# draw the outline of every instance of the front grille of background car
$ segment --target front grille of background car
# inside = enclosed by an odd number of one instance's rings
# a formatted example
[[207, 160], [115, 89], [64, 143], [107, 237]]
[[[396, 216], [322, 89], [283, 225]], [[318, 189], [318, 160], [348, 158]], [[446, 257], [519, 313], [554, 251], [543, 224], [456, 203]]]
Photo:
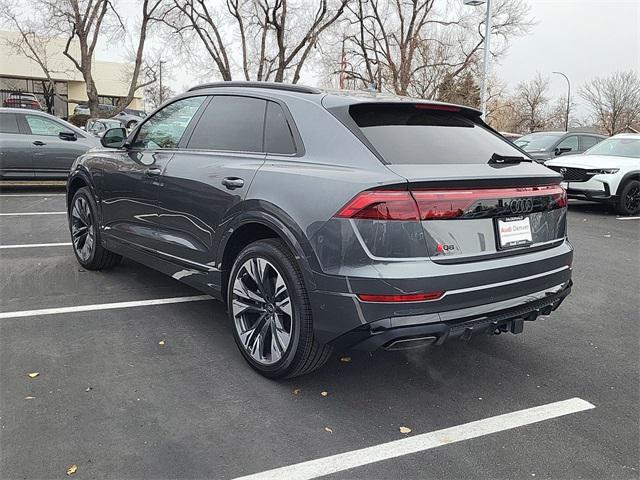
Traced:
[[[562, 174], [565, 181], [576, 182], [585, 182], [591, 179], [593, 175], [586, 172], [588, 171], [584, 169], [568, 167], [550, 166], [549, 168]], [[561, 170], [565, 170], [564, 172]]]

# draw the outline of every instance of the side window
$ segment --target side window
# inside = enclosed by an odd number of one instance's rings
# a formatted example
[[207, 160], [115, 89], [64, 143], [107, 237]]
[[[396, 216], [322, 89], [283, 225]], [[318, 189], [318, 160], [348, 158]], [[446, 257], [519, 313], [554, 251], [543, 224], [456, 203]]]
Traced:
[[261, 99], [245, 97], [220, 95], [214, 96], [199, 120], [189, 141], [188, 148], [193, 149], [202, 149], [249, 152], [263, 152], [263, 131], [266, 101]]
[[133, 145], [134, 148], [149, 149], [167, 149], [176, 148], [188, 125], [206, 98], [205, 96], [199, 96], [179, 100], [168, 105], [147, 120], [139, 129]]
[[69, 131], [64, 126], [50, 119], [40, 116], [26, 114], [25, 118], [30, 129], [33, 135], [56, 136], [61, 132]]
[[267, 153], [282, 154], [292, 154], [296, 153], [295, 147], [292, 134], [284, 112], [281, 106], [274, 102], [268, 102], [265, 123], [265, 150]]
[[597, 137], [589, 136], [581, 136], [580, 139], [581, 151], [585, 151], [592, 147], [601, 141], [601, 139]]
[[0, 133], [20, 133], [17, 121], [17, 115], [10, 113], [0, 113]]
[[557, 146], [557, 148], [570, 148], [572, 152], [578, 150], [578, 138], [575, 134], [566, 138], [560, 142]]

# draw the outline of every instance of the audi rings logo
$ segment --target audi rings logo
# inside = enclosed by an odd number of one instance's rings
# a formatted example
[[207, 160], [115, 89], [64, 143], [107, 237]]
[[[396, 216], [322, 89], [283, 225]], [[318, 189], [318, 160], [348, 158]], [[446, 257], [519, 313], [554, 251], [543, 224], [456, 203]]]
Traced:
[[516, 214], [523, 214], [532, 212], [533, 208], [533, 200], [528, 198], [522, 198], [520, 199], [515, 199], [510, 202], [509, 207], [511, 213]]
[[563, 167], [561, 168], [560, 168], [559, 172], [564, 175], [565, 173], [566, 175], [567, 169], [568, 168]]

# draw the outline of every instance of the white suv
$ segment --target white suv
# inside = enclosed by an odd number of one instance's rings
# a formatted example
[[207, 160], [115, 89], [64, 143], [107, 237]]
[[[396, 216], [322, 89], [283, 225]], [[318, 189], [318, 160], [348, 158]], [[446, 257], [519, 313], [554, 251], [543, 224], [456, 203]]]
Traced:
[[624, 215], [634, 215], [640, 213], [640, 134], [618, 134], [596, 145], [582, 154], [567, 156], [545, 162], [546, 166], [562, 174], [565, 181], [564, 185], [570, 198], [574, 198], [613, 204], [616, 208], [617, 212]]

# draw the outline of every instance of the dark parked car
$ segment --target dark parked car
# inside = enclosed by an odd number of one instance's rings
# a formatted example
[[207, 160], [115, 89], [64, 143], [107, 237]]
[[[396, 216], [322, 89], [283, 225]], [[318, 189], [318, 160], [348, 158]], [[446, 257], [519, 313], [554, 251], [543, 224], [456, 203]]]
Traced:
[[482, 122], [479, 110], [428, 101], [324, 93], [311, 87], [277, 84], [232, 82], [199, 86], [179, 96], [149, 116], [125, 139], [125, 129], [111, 129], [102, 138], [103, 150], [94, 150], [79, 158], [68, 181], [69, 224], [76, 257], [85, 269], [114, 267], [123, 255], [162, 271], [226, 302], [236, 343], [251, 366], [268, 377], [295, 376], [314, 370], [325, 362], [333, 348], [400, 349], [431, 345], [484, 333], [521, 332], [525, 322], [555, 311], [571, 288], [572, 248], [566, 238], [566, 194], [559, 184], [562, 176], [522, 156], [522, 152]]
[[543, 163], [548, 160], [567, 154], [571, 154], [582, 153], [608, 137], [593, 133], [559, 132], [537, 132], [520, 137], [513, 142], [526, 152], [539, 163]]
[[66, 179], [76, 158], [91, 148], [99, 145], [98, 139], [65, 121], [43, 112], [9, 108], [0, 108], [0, 179], [27, 179], [32, 178], [55, 179]]
[[42, 110], [41, 104], [35, 94], [29, 93], [12, 93], [4, 100], [3, 105], [4, 107], [17, 108], [24, 108], [38, 110]]

